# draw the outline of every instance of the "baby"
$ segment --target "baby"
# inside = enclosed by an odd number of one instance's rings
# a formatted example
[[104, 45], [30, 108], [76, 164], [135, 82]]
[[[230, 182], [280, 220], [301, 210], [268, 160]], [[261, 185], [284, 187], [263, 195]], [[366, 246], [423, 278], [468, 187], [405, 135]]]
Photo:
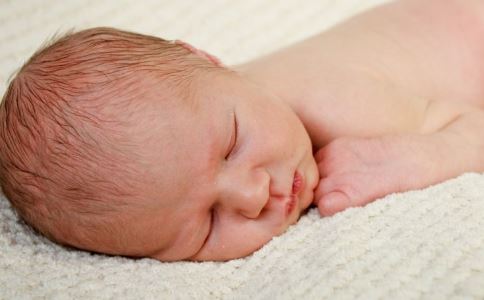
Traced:
[[217, 58], [182, 41], [173, 41], [107, 28], [95, 28], [68, 35], [39, 51], [24, 65], [9, 85], [0, 108], [0, 181], [4, 193], [22, 218], [35, 229], [58, 243], [96, 252], [135, 257], [150, 257], [163, 261], [186, 260], [226, 260], [246, 256], [286, 230], [313, 204], [323, 216], [330, 216], [349, 207], [361, 206], [390, 193], [422, 188], [470, 171], [484, 172], [484, 3], [480, 1], [420, 1], [408, 0], [384, 5], [361, 14], [329, 30], [290, 47], [242, 65], [226, 67]]

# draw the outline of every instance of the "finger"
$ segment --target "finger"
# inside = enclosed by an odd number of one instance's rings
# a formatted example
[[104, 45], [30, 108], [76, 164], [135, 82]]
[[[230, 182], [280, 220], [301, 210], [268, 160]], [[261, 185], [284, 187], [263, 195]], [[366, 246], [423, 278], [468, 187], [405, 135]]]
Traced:
[[319, 199], [318, 204], [318, 209], [321, 216], [331, 216], [338, 212], [340, 212], [347, 208], [351, 207], [351, 201], [345, 193], [339, 191], [335, 191], [325, 195]]
[[317, 165], [320, 177], [322, 179], [327, 177], [333, 172], [330, 169], [328, 162], [324, 161], [322, 161], [317, 164]]
[[330, 192], [335, 190], [335, 187], [333, 177], [327, 177], [320, 179], [319, 183], [315, 190], [314, 191], [314, 197], [316, 201], [313, 203], [318, 204], [316, 202], [320, 200], [323, 196], [324, 195], [329, 193]]
[[323, 147], [319, 149], [314, 156], [314, 157], [316, 161], [316, 162], [320, 162], [326, 155], [326, 151], [327, 147]]
[[334, 157], [330, 156], [328, 151], [326, 151], [326, 148], [322, 148], [318, 153], [317, 152], [315, 158], [317, 163], [318, 169], [320, 175], [320, 179], [326, 177], [335, 172], [335, 168], [339, 165], [337, 160]]

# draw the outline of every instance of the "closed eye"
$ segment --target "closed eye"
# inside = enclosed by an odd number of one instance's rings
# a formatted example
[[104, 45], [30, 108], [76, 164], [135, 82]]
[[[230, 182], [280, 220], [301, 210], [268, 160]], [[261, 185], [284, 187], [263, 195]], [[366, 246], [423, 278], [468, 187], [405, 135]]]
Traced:
[[228, 152], [225, 157], [226, 160], [231, 156], [237, 143], [238, 135], [238, 125], [237, 118], [235, 112], [233, 114], [233, 121], [234, 127], [232, 132], [230, 144]]

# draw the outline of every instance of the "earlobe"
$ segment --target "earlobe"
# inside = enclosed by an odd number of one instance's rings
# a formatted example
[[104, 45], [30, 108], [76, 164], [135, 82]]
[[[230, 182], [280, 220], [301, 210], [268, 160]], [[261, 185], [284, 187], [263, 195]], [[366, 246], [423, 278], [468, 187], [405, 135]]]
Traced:
[[180, 40], [175, 40], [174, 43], [181, 46], [186, 49], [192, 52], [192, 53], [212, 62], [213, 63], [218, 66], [223, 67], [223, 65], [219, 58], [216, 57], [200, 49], [198, 49], [191, 45], [187, 43]]

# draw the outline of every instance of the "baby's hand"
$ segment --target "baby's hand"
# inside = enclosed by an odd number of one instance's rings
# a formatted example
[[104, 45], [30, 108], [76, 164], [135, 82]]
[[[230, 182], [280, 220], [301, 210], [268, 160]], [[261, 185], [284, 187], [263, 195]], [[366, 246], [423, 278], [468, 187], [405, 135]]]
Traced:
[[430, 138], [414, 135], [404, 135], [400, 136], [389, 136], [378, 138], [352, 138], [348, 137], [335, 139], [317, 152], [315, 156], [320, 174], [320, 181], [315, 191], [314, 203], [318, 206], [319, 211], [322, 216], [330, 216], [349, 207], [362, 206], [388, 194], [426, 186], [439, 180], [438, 165], [440, 152], [438, 144]]

